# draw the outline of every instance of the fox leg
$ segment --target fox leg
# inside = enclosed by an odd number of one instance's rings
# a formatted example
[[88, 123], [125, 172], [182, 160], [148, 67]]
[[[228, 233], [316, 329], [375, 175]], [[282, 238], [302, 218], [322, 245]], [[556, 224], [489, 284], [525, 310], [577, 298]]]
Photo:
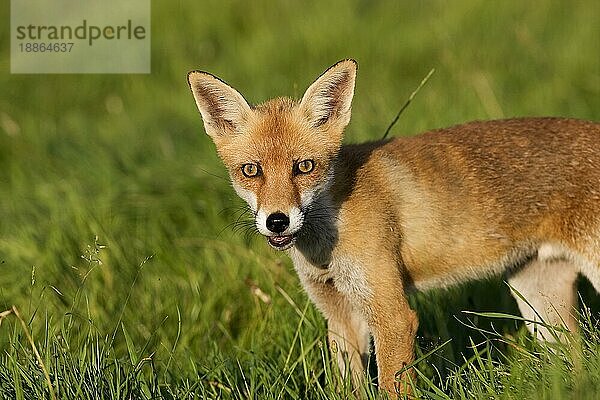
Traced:
[[384, 273], [386, 269], [382, 268], [376, 279], [372, 280], [373, 298], [369, 305], [370, 323], [374, 339], [377, 365], [378, 369], [378, 382], [380, 389], [387, 391], [394, 399], [397, 394], [409, 394], [411, 390], [410, 381], [414, 381], [414, 370], [406, 371], [397, 377], [397, 373], [414, 360], [414, 346], [418, 324], [417, 314], [411, 309], [406, 296], [398, 269], [388, 270], [389, 275]]
[[353, 307], [343, 294], [338, 291], [330, 282], [316, 282], [303, 282], [311, 298], [327, 319], [328, 331], [328, 341], [331, 352], [336, 358], [341, 377], [345, 377], [349, 372], [355, 389], [359, 387], [365, 379], [365, 368], [369, 357], [370, 343], [370, 333], [368, 324], [362, 313]]
[[331, 351], [335, 354], [340, 373], [343, 378], [350, 371], [354, 387], [359, 387], [364, 380], [366, 371], [365, 370], [369, 355], [370, 335], [368, 325], [361, 315], [351, 310], [344, 310], [343, 315], [337, 310], [337, 315], [328, 319], [328, 339]]
[[[573, 332], [577, 330], [577, 323], [574, 314], [577, 301], [575, 283], [579, 269], [570, 262], [563, 260], [534, 260], [511, 276], [508, 280], [510, 285], [524, 297], [527, 302], [520, 298], [517, 294], [513, 293], [523, 317], [530, 320], [539, 321], [540, 317], [548, 325], [565, 327]], [[532, 323], [525, 323], [531, 334], [548, 341], [556, 341], [556, 334], [552, 334], [549, 329], [541, 325]]]

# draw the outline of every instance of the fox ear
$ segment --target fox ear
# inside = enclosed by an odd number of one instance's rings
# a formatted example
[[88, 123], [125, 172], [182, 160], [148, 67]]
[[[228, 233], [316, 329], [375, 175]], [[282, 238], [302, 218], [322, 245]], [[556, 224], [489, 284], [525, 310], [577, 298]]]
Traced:
[[354, 90], [357, 67], [356, 60], [348, 59], [339, 62], [328, 69], [308, 88], [303, 97], [300, 104], [301, 109], [305, 112], [313, 127], [317, 127], [329, 123], [334, 123], [341, 126], [342, 130], [349, 122], [351, 113], [351, 102], [354, 94]]
[[251, 112], [251, 108], [241, 94], [237, 91], [218, 78], [208, 73], [200, 71], [192, 71], [187, 75], [188, 82], [198, 108], [201, 113], [206, 133], [214, 139], [218, 137], [233, 134], [240, 133]]

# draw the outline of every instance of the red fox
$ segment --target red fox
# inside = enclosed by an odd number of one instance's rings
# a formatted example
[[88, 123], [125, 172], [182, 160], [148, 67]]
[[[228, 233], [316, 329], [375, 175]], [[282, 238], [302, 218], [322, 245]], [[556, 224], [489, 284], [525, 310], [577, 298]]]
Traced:
[[[600, 291], [600, 123], [556, 118], [524, 118], [470, 123], [413, 136], [356, 145], [342, 145], [343, 131], [349, 122], [358, 63], [348, 58], [330, 67], [308, 88], [300, 101], [279, 97], [251, 107], [240, 93], [208, 72], [191, 71], [187, 78], [206, 130], [228, 170], [235, 192], [248, 203], [254, 214], [256, 227], [274, 249], [287, 250], [306, 292], [327, 320], [329, 342], [335, 345], [341, 374], [351, 373], [355, 382], [364, 379], [364, 364], [370, 350], [370, 337], [374, 340], [379, 386], [390, 393], [407, 393], [407, 371], [398, 377], [396, 373], [414, 360], [414, 343], [418, 320], [407, 301], [407, 292], [445, 286], [506, 272], [508, 281], [528, 302], [515, 295], [523, 316], [575, 330], [576, 278], [580, 272]], [[552, 340], [552, 334], [542, 327], [535, 331], [544, 338]]]

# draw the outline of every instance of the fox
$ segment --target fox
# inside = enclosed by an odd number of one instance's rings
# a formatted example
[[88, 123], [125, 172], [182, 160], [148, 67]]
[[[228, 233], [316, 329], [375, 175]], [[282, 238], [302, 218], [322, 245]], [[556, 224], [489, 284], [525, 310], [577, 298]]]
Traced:
[[343, 144], [343, 134], [350, 121], [358, 64], [354, 59], [345, 59], [330, 67], [311, 84], [299, 100], [281, 96], [257, 105], [250, 105], [238, 91], [211, 73], [195, 70], [188, 73], [187, 80], [207, 134], [228, 171], [234, 191], [249, 205], [257, 230], [274, 250], [288, 252], [303, 288], [327, 321], [328, 341], [339, 366], [339, 372], [358, 384], [366, 379], [365, 369], [373, 341], [379, 389], [393, 396], [410, 393], [411, 374], [418, 318], [407, 299], [412, 291], [446, 287], [467, 281], [502, 274], [518, 295], [513, 294], [530, 331], [543, 340], [557, 340], [550, 328], [551, 324], [573, 332], [578, 328], [574, 310], [577, 304], [576, 279], [581, 273], [600, 292], [600, 123], [569, 118], [527, 117], [488, 121], [476, 121], [415, 135], [358, 144]]

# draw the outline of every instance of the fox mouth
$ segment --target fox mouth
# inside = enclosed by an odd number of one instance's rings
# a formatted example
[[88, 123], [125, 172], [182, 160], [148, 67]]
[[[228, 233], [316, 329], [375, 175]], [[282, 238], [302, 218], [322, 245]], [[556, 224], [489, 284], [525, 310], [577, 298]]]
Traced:
[[288, 249], [294, 245], [296, 239], [294, 235], [279, 235], [275, 236], [267, 236], [267, 240], [270, 245], [277, 250], [284, 250]]

